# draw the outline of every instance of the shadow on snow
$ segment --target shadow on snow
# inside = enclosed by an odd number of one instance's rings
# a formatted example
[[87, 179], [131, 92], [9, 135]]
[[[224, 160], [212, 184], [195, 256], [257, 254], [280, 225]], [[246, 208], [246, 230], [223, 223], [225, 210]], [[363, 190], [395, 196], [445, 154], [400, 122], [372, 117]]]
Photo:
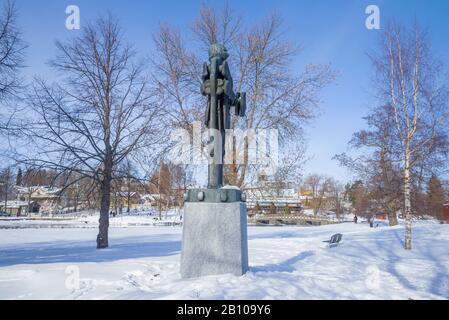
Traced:
[[293, 266], [298, 262], [304, 260], [309, 257], [314, 255], [314, 251], [305, 251], [289, 259], [278, 264], [269, 264], [261, 266], [255, 267], [250, 268], [250, 271], [255, 273], [260, 272], [286, 272], [291, 273], [295, 271], [297, 269]]
[[110, 248], [97, 250], [95, 246], [95, 241], [57, 241], [26, 244], [22, 244], [18, 247], [8, 248], [0, 248], [0, 267], [22, 264], [41, 264], [62, 263], [105, 262], [129, 259], [150, 257], [167, 256], [179, 254], [181, 247], [181, 241], [175, 240], [169, 235], [159, 235], [156, 237], [131, 237], [116, 239], [110, 239]]

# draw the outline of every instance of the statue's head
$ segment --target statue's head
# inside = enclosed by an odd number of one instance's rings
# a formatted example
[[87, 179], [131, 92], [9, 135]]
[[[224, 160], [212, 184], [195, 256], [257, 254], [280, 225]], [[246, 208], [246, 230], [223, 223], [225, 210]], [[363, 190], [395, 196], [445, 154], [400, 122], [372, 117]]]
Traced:
[[209, 49], [209, 57], [210, 61], [212, 58], [221, 58], [222, 60], [226, 60], [229, 56], [229, 55], [226, 48], [222, 44], [218, 44], [214, 43], [216, 44], [212, 44]]

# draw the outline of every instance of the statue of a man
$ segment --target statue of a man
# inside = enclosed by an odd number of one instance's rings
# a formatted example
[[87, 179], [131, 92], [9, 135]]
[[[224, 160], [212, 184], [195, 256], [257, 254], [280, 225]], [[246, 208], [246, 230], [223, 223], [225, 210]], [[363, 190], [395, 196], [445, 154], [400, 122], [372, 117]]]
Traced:
[[211, 161], [209, 163], [208, 184], [208, 188], [215, 189], [219, 188], [223, 186], [223, 166], [225, 143], [225, 130], [230, 128], [230, 107], [235, 106], [235, 115], [243, 117], [245, 115], [246, 103], [246, 97], [245, 93], [239, 93], [235, 94], [233, 90], [233, 82], [227, 61], [229, 55], [225, 47], [219, 44], [212, 44], [209, 50], [209, 64], [204, 63], [202, 78], [203, 82], [201, 90], [202, 94], [208, 97], [208, 103], [206, 113], [205, 122], [206, 126], [209, 130], [209, 154]]

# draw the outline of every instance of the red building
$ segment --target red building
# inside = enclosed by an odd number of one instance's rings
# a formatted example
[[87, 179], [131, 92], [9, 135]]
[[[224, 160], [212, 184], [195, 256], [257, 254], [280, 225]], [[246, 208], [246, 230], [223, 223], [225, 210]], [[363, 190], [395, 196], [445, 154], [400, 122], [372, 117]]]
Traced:
[[449, 221], [449, 204], [445, 204], [444, 206], [443, 215], [443, 220], [448, 221]]
[[379, 220], [386, 221], [387, 219], [388, 218], [386, 213], [377, 213], [376, 215], [376, 219]]

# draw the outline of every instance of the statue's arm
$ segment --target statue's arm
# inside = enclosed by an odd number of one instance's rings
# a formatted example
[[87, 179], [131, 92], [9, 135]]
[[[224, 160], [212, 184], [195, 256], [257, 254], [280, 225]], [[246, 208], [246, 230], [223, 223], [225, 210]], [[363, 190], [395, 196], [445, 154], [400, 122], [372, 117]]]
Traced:
[[210, 72], [208, 64], [205, 62], [203, 65], [202, 80], [204, 81], [208, 79], [210, 79]]
[[226, 62], [228, 61], [224, 61], [220, 67], [220, 72], [223, 78], [227, 80], [231, 80], [232, 82], [232, 79], [228, 63]]
[[202, 95], [206, 96], [207, 95], [209, 94], [208, 89], [210, 78], [210, 69], [207, 63], [204, 63], [203, 66], [202, 80], [201, 91]]
[[204, 124], [205, 124], [206, 128], [209, 128], [210, 118], [210, 101], [208, 101], [207, 104], [207, 108], [206, 108]]
[[[210, 94], [210, 69], [209, 65], [205, 62], [203, 65], [202, 82], [201, 91], [202, 95], [207, 96]], [[209, 98], [207, 102], [207, 107], [206, 109], [204, 122], [207, 128], [208, 126], [209, 128], [210, 108], [210, 103]]]
[[225, 80], [225, 91], [227, 96], [230, 101], [234, 101], [235, 99], [235, 94], [233, 90], [233, 81], [227, 61], [224, 61], [222, 65], [220, 67], [220, 71], [221, 75]]

